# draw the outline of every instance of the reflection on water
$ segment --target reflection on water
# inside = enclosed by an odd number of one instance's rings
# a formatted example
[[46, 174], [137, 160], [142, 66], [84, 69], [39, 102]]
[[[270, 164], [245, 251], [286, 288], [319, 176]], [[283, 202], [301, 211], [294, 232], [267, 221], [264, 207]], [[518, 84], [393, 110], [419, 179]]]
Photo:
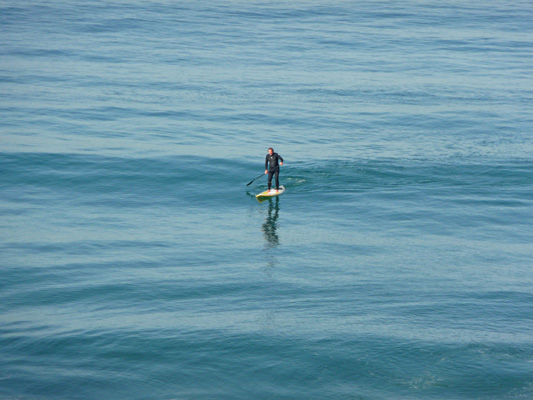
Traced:
[[264, 270], [267, 276], [271, 279], [273, 279], [273, 272], [278, 262], [273, 250], [280, 244], [278, 233], [277, 233], [279, 213], [279, 198], [277, 197], [274, 199], [268, 199], [268, 212], [264, 222], [261, 228], [265, 238], [265, 250], [266, 264]]
[[268, 214], [266, 219], [262, 226], [262, 230], [266, 239], [265, 248], [276, 248], [279, 244], [279, 238], [277, 232], [277, 221], [279, 217], [279, 198], [277, 197], [274, 199], [269, 199]]

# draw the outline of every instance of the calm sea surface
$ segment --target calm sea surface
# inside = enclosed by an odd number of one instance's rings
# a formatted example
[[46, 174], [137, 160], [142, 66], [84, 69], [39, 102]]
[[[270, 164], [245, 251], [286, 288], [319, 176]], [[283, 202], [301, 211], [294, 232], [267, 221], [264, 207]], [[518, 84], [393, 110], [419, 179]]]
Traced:
[[[0, 12], [0, 399], [36, 400], [348, 399], [371, 400], [533, 399], [533, 3], [529, 1], [274, 1], [2, 0]], [[264, 158], [270, 145], [285, 159], [280, 178], [287, 191], [282, 197], [259, 204], [254, 195], [266, 187], [266, 177], [245, 185], [264, 171]]]

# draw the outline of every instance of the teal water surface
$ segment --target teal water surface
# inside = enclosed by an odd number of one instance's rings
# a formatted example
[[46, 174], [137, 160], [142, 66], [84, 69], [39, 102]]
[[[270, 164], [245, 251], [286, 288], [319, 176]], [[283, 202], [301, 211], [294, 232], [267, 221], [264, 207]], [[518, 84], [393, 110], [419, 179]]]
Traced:
[[[43, 3], [6, 0], [0, 6], [0, 113], [0, 399], [9, 399], [467, 399], [527, 399], [533, 397], [532, 185], [533, 9], [530, 2], [470, 2], [308, 1], [90, 2], [51, 0]], [[270, 145], [284, 158], [280, 181], [287, 189], [282, 196], [260, 203], [254, 197], [266, 187], [265, 176], [245, 185], [264, 171], [264, 158]]]

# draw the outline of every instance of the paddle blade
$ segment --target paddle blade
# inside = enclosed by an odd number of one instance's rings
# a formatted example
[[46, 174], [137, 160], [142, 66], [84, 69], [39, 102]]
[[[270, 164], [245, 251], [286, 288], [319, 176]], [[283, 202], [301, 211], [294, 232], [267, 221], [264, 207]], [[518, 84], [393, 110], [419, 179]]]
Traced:
[[259, 175], [259, 176], [255, 178], [246, 185], [247, 186], [248, 186], [254, 182], [256, 180], [263, 176], [265, 174], [263, 174]]

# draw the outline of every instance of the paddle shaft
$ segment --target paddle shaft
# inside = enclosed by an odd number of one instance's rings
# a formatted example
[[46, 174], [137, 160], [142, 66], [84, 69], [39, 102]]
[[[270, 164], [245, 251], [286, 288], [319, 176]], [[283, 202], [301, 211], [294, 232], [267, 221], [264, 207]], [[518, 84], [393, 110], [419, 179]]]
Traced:
[[257, 177], [248, 183], [247, 186], [248, 186], [254, 182], [254, 181], [258, 179], [264, 175], [266, 174], [261, 174], [261, 175]]

